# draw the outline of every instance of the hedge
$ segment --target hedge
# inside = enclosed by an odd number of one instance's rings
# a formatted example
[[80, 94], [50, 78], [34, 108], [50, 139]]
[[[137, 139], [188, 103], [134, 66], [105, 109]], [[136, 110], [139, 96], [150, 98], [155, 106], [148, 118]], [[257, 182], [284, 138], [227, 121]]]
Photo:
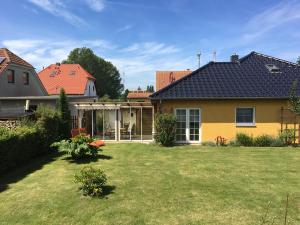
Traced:
[[60, 123], [59, 114], [55, 110], [48, 107], [42, 107], [37, 110], [36, 118], [36, 122], [32, 125], [24, 125], [13, 130], [9, 130], [4, 128], [0, 128], [0, 174], [1, 174], [13, 168], [26, 163], [39, 156], [47, 154], [51, 152], [50, 145], [54, 142], [60, 140], [59, 127]]

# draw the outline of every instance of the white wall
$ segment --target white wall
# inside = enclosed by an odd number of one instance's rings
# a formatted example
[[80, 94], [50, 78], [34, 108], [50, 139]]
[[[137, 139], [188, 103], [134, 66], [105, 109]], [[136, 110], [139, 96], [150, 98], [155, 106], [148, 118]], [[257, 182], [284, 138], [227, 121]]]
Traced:
[[95, 87], [94, 81], [90, 80], [87, 81], [89, 82], [87, 82], [85, 91], [84, 96], [97, 96], [96, 92], [96, 88]]

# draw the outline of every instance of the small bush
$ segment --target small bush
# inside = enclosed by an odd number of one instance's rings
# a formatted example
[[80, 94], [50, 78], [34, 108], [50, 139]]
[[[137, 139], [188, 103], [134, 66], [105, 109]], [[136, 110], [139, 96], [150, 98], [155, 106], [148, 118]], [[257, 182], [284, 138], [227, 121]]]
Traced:
[[160, 114], [156, 117], [155, 122], [155, 128], [156, 132], [155, 137], [155, 141], [160, 144], [164, 146], [170, 146], [174, 145], [175, 141], [176, 129], [176, 120], [175, 116], [167, 114]]
[[284, 129], [279, 135], [279, 137], [285, 144], [290, 145], [294, 142], [294, 140], [295, 130], [293, 129]]
[[242, 133], [238, 133], [236, 136], [236, 141], [237, 145], [242, 146], [253, 146], [253, 138], [250, 136], [246, 134]]
[[103, 193], [103, 189], [106, 183], [107, 179], [107, 177], [103, 171], [99, 169], [96, 169], [92, 167], [84, 167], [79, 173], [75, 175], [75, 183], [79, 183], [80, 185], [79, 189], [82, 190], [82, 191], [84, 195], [95, 196], [100, 197]]
[[260, 135], [262, 136], [258, 136], [255, 138], [254, 139], [253, 144], [254, 142], [254, 146], [262, 147], [266, 147], [271, 146], [271, 145], [274, 141], [274, 138], [272, 136], [266, 135]]
[[284, 142], [281, 138], [277, 137], [279, 138], [274, 138], [270, 146], [273, 147], [281, 147], [285, 146], [285, 143]]
[[84, 158], [89, 155], [94, 156], [96, 156], [99, 149], [97, 147], [91, 146], [88, 144], [95, 140], [94, 139], [90, 137], [83, 134], [81, 134], [69, 140], [63, 140], [59, 142], [56, 142], [51, 145], [52, 147], [56, 147], [59, 151], [69, 153], [73, 159], [80, 159]]
[[216, 146], [216, 143], [211, 141], [204, 141], [206, 142], [202, 142], [201, 145], [204, 146], [208, 146], [212, 147]]
[[239, 146], [235, 140], [231, 140], [228, 142], [228, 146], [234, 147], [238, 147]]

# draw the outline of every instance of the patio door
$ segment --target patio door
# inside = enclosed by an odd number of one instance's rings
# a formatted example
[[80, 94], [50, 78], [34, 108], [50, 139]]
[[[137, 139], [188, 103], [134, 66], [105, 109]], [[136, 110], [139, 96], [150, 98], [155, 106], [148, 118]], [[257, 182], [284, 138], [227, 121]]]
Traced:
[[175, 112], [176, 117], [177, 121], [176, 126], [176, 141], [180, 143], [199, 143], [201, 140], [201, 110], [199, 109], [176, 109]]

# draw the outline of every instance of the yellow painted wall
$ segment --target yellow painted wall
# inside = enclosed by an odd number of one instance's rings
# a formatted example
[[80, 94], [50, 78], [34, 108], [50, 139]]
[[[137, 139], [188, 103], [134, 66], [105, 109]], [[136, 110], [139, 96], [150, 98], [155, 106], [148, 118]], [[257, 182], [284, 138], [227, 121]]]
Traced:
[[[246, 133], [254, 137], [260, 135], [265, 134], [277, 136], [281, 127], [281, 107], [287, 108], [287, 100], [204, 100], [202, 101], [164, 101], [158, 105], [162, 112], [167, 113], [174, 113], [174, 108], [200, 108], [202, 113], [202, 141], [215, 141], [216, 136], [222, 136], [229, 140], [234, 139], [237, 133], [241, 132]], [[255, 119], [256, 125], [253, 127], [237, 127], [235, 123], [235, 109], [238, 107], [255, 107]]]

